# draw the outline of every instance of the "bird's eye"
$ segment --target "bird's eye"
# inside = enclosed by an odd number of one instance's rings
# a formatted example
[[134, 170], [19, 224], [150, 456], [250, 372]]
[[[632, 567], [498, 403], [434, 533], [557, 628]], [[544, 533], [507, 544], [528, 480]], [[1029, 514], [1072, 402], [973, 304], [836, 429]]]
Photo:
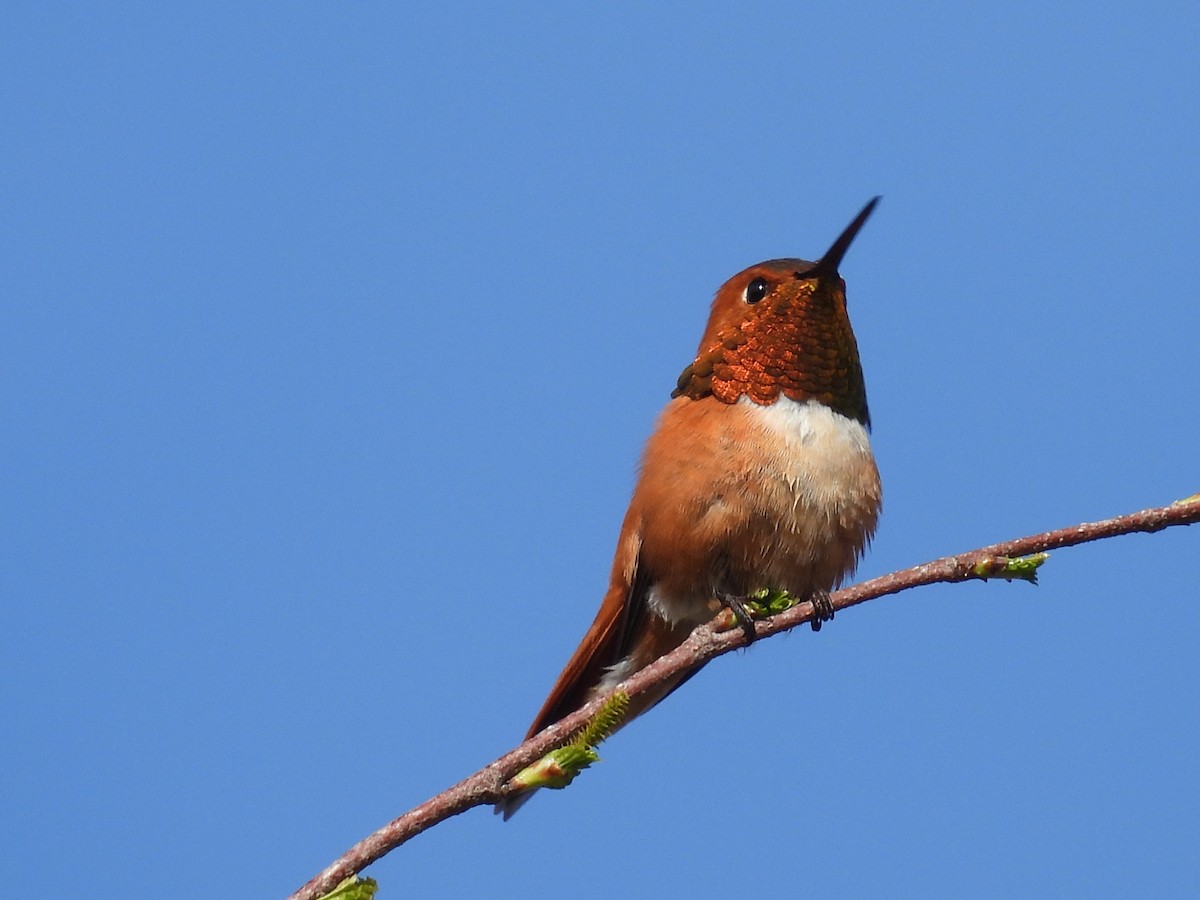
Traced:
[[749, 282], [745, 289], [744, 296], [745, 302], [749, 304], [754, 304], [760, 301], [769, 293], [771, 285], [766, 279], [759, 277]]

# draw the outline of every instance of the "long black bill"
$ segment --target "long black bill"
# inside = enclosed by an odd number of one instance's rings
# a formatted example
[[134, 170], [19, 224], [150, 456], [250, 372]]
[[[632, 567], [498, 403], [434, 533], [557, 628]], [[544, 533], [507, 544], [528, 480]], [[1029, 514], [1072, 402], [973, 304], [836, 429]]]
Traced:
[[840, 264], [846, 252], [862, 227], [868, 219], [881, 198], [875, 195], [864, 207], [850, 224], [843, 231], [810, 272], [805, 275], [809, 277], [816, 275], [836, 275]]

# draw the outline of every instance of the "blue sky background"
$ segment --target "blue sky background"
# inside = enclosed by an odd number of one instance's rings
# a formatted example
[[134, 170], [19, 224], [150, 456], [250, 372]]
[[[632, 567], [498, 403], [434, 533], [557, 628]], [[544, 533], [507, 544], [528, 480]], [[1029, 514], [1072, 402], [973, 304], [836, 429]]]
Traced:
[[[868, 577], [1005, 538], [1168, 502], [1199, 490], [1197, 248], [1200, 244], [1200, 23], [1193, 4], [689, 4], [659, 6], [391, 4], [7, 4], [0, 16], [0, 362], [5, 500], [0, 511], [0, 870], [68, 896], [283, 897], [361, 836], [512, 747], [599, 604], [641, 444], [699, 337], [713, 290], [730, 274], [765, 257], [818, 255], [872, 194], [885, 198], [842, 266], [865, 365], [886, 500], [880, 532], [859, 573]], [[1200, 722], [1197, 717], [1200, 531], [1179, 529], [1055, 553], [1038, 588], [1000, 583], [930, 588], [848, 611], [818, 635], [799, 631], [719, 661], [604, 747], [604, 762], [563, 793], [541, 795], [509, 824], [480, 809], [433, 829], [371, 869], [387, 897], [643, 897], [786, 893], [830, 897], [1194, 895], [1200, 890]]]

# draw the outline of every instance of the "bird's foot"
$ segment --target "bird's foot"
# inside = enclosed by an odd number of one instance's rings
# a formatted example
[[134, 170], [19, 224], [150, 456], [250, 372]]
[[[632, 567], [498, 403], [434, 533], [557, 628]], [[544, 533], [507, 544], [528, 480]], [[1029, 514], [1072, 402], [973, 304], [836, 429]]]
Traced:
[[835, 612], [829, 592], [825, 590], [815, 590], [807, 598], [813, 607], [814, 614], [810, 622], [811, 627], [814, 632], [820, 631], [824, 622], [833, 620]]
[[717, 600], [731, 612], [737, 624], [742, 630], [746, 637], [748, 644], [754, 641], [757, 637], [754, 624], [754, 616], [747, 606], [747, 602], [750, 598], [736, 596], [729, 594], [719, 594]]
[[[717, 599], [731, 614], [720, 627], [725, 630], [736, 625], [746, 634], [748, 644], [757, 637], [754, 625], [754, 619], [768, 618], [797, 604], [801, 599], [781, 591], [761, 590], [749, 596], [737, 596], [730, 594], [718, 594]], [[836, 613], [828, 590], [815, 590], [803, 598], [813, 606], [813, 617], [809, 620], [813, 631], [820, 631], [824, 623], [833, 619]]]

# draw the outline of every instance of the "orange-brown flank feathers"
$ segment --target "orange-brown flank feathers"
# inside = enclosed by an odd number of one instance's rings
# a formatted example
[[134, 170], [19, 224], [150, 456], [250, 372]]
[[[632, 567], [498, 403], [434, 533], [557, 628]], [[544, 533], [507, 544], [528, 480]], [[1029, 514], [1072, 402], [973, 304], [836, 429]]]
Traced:
[[[527, 734], [532, 736], [678, 646], [694, 628], [718, 613], [724, 599], [772, 588], [801, 598], [836, 587], [853, 569], [874, 530], [881, 503], [879, 476], [869, 446], [867, 401], [857, 347], [846, 310], [845, 285], [837, 271], [839, 261], [875, 204], [872, 200], [817, 263], [788, 259], [766, 261], [737, 274], [718, 291], [695, 361], [686, 368], [646, 447], [639, 477], [621, 530], [608, 588], [596, 618], [561, 673]], [[690, 677], [691, 672], [630, 704], [630, 717], [645, 711]], [[529, 794], [507, 799], [500, 807], [507, 817]]]

